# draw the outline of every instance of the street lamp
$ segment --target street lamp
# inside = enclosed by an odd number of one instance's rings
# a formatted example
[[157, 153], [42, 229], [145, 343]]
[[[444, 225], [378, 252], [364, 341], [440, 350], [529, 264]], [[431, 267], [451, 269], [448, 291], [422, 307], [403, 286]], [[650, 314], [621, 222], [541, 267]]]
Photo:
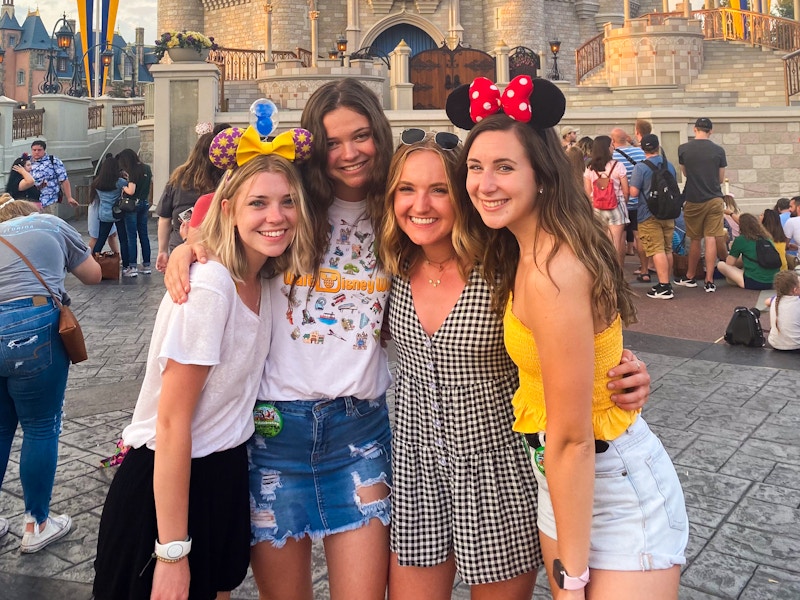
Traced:
[[[74, 88], [79, 89], [79, 93], [73, 94], [71, 90], [68, 94], [78, 96], [85, 96], [88, 91], [82, 83], [83, 71], [82, 67], [83, 61], [89, 52], [99, 47], [104, 47], [104, 49], [100, 54], [100, 62], [105, 69], [111, 67], [114, 60], [114, 53], [112, 48], [117, 48], [128, 62], [130, 60], [131, 70], [131, 86], [130, 97], [136, 97], [136, 78], [137, 62], [133, 56], [123, 48], [112, 43], [101, 43], [90, 46], [83, 54], [80, 61], [76, 60], [76, 68], [73, 75], [73, 81], [70, 90]], [[75, 79], [79, 69], [80, 73], [77, 80]], [[123, 71], [123, 83], [126, 78]], [[95, 90], [97, 96], [99, 96], [99, 90]], [[113, 69], [110, 76], [113, 80]]]
[[[74, 33], [64, 13], [62, 17], [55, 23], [51, 39], [51, 47], [49, 51], [49, 55], [48, 66], [45, 78], [38, 88], [41, 94], [56, 94], [61, 93], [63, 87], [58, 77], [55, 65], [55, 61], [57, 49], [68, 50], [72, 43], [74, 37]], [[56, 38], [56, 45], [52, 44], [52, 37]], [[60, 23], [62, 26], [57, 30]]]
[[345, 53], [347, 49], [347, 43], [348, 43], [347, 39], [343, 33], [340, 33], [336, 41], [336, 48], [339, 54], [339, 57], [343, 65], [344, 63], [344, 59]]
[[547, 77], [551, 80], [561, 80], [561, 75], [558, 69], [557, 60], [559, 51], [560, 51], [561, 42], [557, 40], [549, 41], [550, 52], [551, 50], [553, 61], [553, 65]]

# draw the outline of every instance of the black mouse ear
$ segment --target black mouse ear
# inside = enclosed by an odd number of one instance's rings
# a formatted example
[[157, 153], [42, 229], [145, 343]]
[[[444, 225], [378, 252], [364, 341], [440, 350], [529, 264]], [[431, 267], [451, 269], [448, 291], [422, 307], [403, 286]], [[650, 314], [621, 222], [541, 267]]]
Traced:
[[463, 84], [456, 88], [448, 97], [446, 103], [446, 113], [451, 122], [458, 127], [465, 130], [471, 130], [475, 125], [470, 116], [469, 84]]
[[532, 80], [533, 86], [533, 90], [530, 97], [530, 103], [532, 112], [532, 116], [529, 124], [536, 129], [545, 129], [555, 126], [560, 121], [564, 114], [566, 109], [566, 99], [562, 91], [554, 84], [550, 80], [537, 78]]

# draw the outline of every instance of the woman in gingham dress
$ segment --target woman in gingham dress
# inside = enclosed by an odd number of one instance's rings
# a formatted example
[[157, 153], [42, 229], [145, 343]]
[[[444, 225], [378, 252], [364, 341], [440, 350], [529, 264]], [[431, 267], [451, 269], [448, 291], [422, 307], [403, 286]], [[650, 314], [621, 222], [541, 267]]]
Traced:
[[[439, 134], [434, 138], [399, 147], [391, 164], [380, 249], [381, 260], [394, 276], [389, 312], [390, 330], [398, 348], [395, 388], [397, 410], [393, 441], [393, 509], [389, 592], [391, 599], [450, 599], [456, 569], [475, 598], [531, 599], [538, 567], [542, 564], [536, 528], [536, 488], [533, 472], [519, 436], [512, 431], [514, 417], [510, 401], [518, 385], [517, 370], [504, 349], [502, 322], [492, 310], [490, 290], [473, 258], [479, 251], [474, 229], [480, 225], [458, 210], [452, 183], [457, 167], [457, 143]], [[646, 392], [631, 398], [639, 405]]]

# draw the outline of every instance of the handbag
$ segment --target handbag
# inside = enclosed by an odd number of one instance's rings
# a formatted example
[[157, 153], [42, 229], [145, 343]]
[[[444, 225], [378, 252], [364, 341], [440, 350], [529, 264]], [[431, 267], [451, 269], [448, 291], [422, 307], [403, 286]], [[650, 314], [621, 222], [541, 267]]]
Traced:
[[83, 334], [77, 318], [68, 306], [64, 306], [54, 294], [38, 271], [22, 253], [12, 244], [1, 236], [0, 240], [17, 254], [45, 287], [59, 310], [59, 333], [70, 361], [74, 364], [87, 360], [88, 357]]
[[123, 193], [121, 198], [119, 202], [119, 207], [123, 213], [131, 213], [136, 212], [136, 204], [137, 202], [135, 198]]
[[99, 253], [94, 253], [94, 259], [97, 261], [101, 268], [103, 280], [119, 280], [120, 276], [120, 253], [111, 251]]

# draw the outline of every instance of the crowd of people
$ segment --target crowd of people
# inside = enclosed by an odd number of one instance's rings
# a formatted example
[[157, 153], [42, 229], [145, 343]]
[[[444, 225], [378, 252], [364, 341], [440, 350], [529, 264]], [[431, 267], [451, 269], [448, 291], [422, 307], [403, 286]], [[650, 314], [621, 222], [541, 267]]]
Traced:
[[[448, 98], [447, 115], [468, 136], [406, 128], [397, 144], [378, 98], [363, 83], [347, 78], [324, 84], [309, 98], [299, 128], [280, 134], [281, 144], [253, 125], [244, 132], [224, 124], [200, 136], [188, 159], [171, 176], [158, 205], [157, 269], [164, 272], [167, 289], [154, 325], [143, 386], [122, 442], [129, 449], [109, 490], [101, 521], [95, 567], [94, 598], [229, 598], [251, 566], [261, 598], [312, 599], [311, 541], [323, 541], [333, 599], [449, 598], [456, 573], [471, 587], [471, 598], [530, 599], [539, 567], [544, 566], [555, 598], [676, 598], [690, 528], [675, 467], [639, 412], [650, 394], [648, 369], [622, 343], [622, 326], [636, 320], [631, 288], [623, 273], [626, 254], [638, 257], [637, 281], [651, 284], [648, 298], [673, 299], [673, 284], [696, 288], [702, 244], [705, 248], [705, 292], [715, 292], [714, 271], [747, 289], [777, 288], [770, 307], [777, 349], [798, 349], [800, 285], [790, 257], [800, 239], [799, 197], [755, 218], [722, 194], [725, 152], [710, 140], [712, 121], [697, 118], [694, 139], [679, 147], [679, 165], [686, 178], [684, 224], [689, 241], [689, 271], [672, 279], [675, 220], [656, 218], [648, 200], [657, 168], [676, 175], [648, 121], [636, 120], [634, 141], [620, 127], [591, 140], [569, 125], [557, 130], [567, 101], [551, 82], [520, 76], [511, 81], [512, 104], [486, 79], [456, 88]], [[9, 237], [26, 218], [69, 249], [57, 289], [63, 288], [64, 267], [89, 284], [100, 278], [90, 254], [101, 251], [116, 225], [125, 277], [151, 271], [147, 230], [152, 174], [131, 150], [103, 159], [91, 189], [98, 227], [90, 250], [69, 226], [52, 228], [33, 199], [0, 198], [0, 213], [18, 217], [0, 228]], [[23, 551], [36, 551], [69, 532], [70, 518], [48, 514], [58, 436], [51, 429], [35, 459], [23, 456], [22, 483], [36, 489], [27, 499]], [[22, 310], [42, 320], [57, 344], [57, 315], [36, 284], [20, 290], [0, 288], [0, 337], [31, 334], [11, 326]], [[0, 467], [7, 460], [18, 414], [26, 435], [38, 440], [39, 421], [60, 410], [63, 394], [31, 418], [20, 411], [9, 371], [0, 394]], [[222, 168], [208, 156], [218, 135], [235, 144], [255, 138], [255, 147]], [[396, 418], [390, 429], [386, 393], [391, 383], [385, 345], [390, 338], [396, 346]], [[13, 170], [18, 195], [44, 190], [22, 155]], [[25, 268], [0, 246], [0, 273], [23, 273]], [[781, 255], [781, 267], [762, 266], [762, 239]], [[119, 218], [113, 207], [123, 193], [135, 198], [136, 209]], [[66, 361], [53, 376], [66, 383]], [[204, 194], [203, 209], [189, 215]]]

